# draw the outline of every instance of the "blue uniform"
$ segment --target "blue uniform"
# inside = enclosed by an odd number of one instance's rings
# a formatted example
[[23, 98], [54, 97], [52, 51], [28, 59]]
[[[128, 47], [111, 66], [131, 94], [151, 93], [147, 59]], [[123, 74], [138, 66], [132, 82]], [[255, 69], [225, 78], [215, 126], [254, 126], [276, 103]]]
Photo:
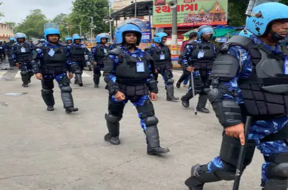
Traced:
[[[150, 104], [153, 109], [153, 106], [149, 98], [149, 94], [147, 93], [142, 95], [136, 96], [130, 96], [126, 94], [123, 92], [125, 95], [125, 100], [121, 101], [120, 102], [116, 100], [114, 95], [110, 95], [109, 98], [109, 114], [120, 117], [122, 117], [124, 107], [126, 103], [127, 103], [129, 99], [134, 106], [135, 106], [138, 111], [139, 115], [138, 115], [141, 121], [141, 126], [145, 131], [146, 127], [145, 120], [149, 115], [154, 115], [154, 108], [153, 110], [153, 114], [150, 109], [148, 113], [142, 113], [141, 108]], [[111, 70], [105, 70], [104, 77], [109, 86], [113, 85], [118, 86], [117, 80], [117, 76], [115, 74], [115, 69], [119, 64], [119, 57], [115, 55], [109, 55], [108, 61], [105, 62], [105, 68], [115, 68]], [[130, 53], [124, 46], [120, 46], [120, 48], [126, 55], [131, 56], [137, 58], [143, 59], [145, 52], [140, 49], [136, 48], [134, 52]], [[154, 80], [151, 68], [151, 67], [150, 63], [149, 66], [150, 78], [147, 78], [146, 81], [148, 88], [151, 81], [152, 80]], [[158, 92], [158, 88], [157, 90], [153, 92]], [[153, 89], [148, 89], [151, 90]]]
[[[288, 153], [288, 145], [287, 141], [280, 140], [276, 141], [266, 142], [260, 142], [260, 140], [267, 136], [275, 133], [279, 131], [285, 127], [288, 122], [288, 116], [284, 116], [282, 117], [273, 119], [265, 120], [261, 120], [253, 121], [250, 128], [249, 133], [249, 140], [255, 141], [257, 147], [265, 157], [269, 157], [281, 153]], [[223, 82], [223, 84], [230, 90], [228, 91], [235, 95], [233, 96], [226, 94], [223, 95], [223, 99], [230, 99], [234, 101], [238, 104], [243, 104], [243, 100], [241, 95], [241, 91], [238, 85], [237, 81], [240, 79], [247, 79], [250, 75], [252, 71], [252, 61], [249, 52], [242, 48], [238, 46], [229, 47], [228, 54], [233, 56], [237, 58], [242, 66], [238, 68], [237, 75], [228, 82]], [[210, 174], [218, 169], [223, 168], [223, 163], [220, 157], [215, 157], [208, 165], [208, 167]], [[268, 181], [267, 171], [270, 164], [270, 162], [264, 162], [262, 169], [262, 179], [264, 183]], [[264, 43], [254, 36], [252, 36], [253, 41], [257, 44]], [[275, 52], [278, 52], [278, 47], [276, 47]], [[268, 48], [272, 48], [265, 44]]]
[[0, 46], [0, 56], [2, 62], [6, 51], [6, 45], [1, 43]]
[[64, 106], [67, 112], [71, 112], [78, 109], [74, 108], [73, 98], [71, 94], [72, 90], [70, 86], [70, 81], [67, 75], [67, 70], [70, 74], [79, 68], [76, 62], [72, 62], [70, 58], [71, 57], [70, 53], [67, 48], [60, 44], [53, 45], [49, 43], [43, 43], [43, 46], [38, 48], [34, 52], [34, 59], [33, 68], [35, 73], [41, 73], [43, 78], [41, 81], [42, 85], [42, 97], [47, 106], [51, 109], [55, 104], [53, 94], [54, 83], [53, 82], [54, 78], [58, 83], [59, 87], [61, 91], [61, 95]]
[[[108, 46], [101, 44], [97, 44], [96, 46], [91, 48], [91, 55], [90, 59], [92, 63], [96, 62], [96, 64], [94, 64], [93, 73], [93, 78], [95, 86], [96, 87], [98, 87], [100, 81], [101, 73], [102, 69], [103, 71], [104, 65], [104, 59], [108, 54], [108, 52], [110, 48]], [[112, 49], [114, 49], [113, 47]]]
[[195, 67], [195, 71], [193, 72], [194, 82], [194, 89], [192, 89], [192, 86], [189, 87], [187, 93], [181, 98], [183, 107], [189, 107], [189, 99], [193, 98], [193, 94], [192, 90], [196, 91], [194, 95], [199, 94], [199, 101], [197, 106], [197, 110], [206, 113], [210, 112], [205, 107], [207, 100], [207, 94], [203, 90], [210, 87], [210, 82], [209, 78], [211, 71], [213, 62], [216, 54], [216, 50], [215, 45], [211, 42], [205, 41], [201, 41], [194, 41], [193, 44], [187, 44], [183, 52], [182, 51], [183, 58], [181, 62], [185, 70], [189, 66]]
[[76, 63], [81, 69], [82, 71], [84, 68], [85, 64], [85, 60], [84, 56], [85, 54], [89, 56], [90, 56], [90, 52], [84, 44], [78, 44], [75, 43], [67, 45], [66, 49], [67, 47], [67, 49], [70, 53], [70, 55], [72, 54], [71, 50], [73, 46], [76, 47], [82, 48], [84, 53], [82, 59], [77, 60], [73, 60], [73, 58], [71, 58], [71, 61]]

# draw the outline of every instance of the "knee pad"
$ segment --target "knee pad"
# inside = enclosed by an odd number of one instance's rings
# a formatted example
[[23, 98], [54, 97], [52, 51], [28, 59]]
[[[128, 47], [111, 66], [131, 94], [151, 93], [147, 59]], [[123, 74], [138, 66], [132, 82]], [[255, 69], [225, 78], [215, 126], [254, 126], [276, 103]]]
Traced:
[[[236, 139], [232, 137], [230, 137], [225, 134], [223, 134], [223, 138], [221, 147], [220, 152], [220, 158], [227, 163], [232, 165], [236, 167], [238, 159], [241, 146], [239, 139]], [[244, 168], [250, 164], [254, 155], [255, 149], [255, 143], [254, 141], [250, 141], [248, 140], [246, 147], [246, 151], [244, 159], [243, 166]]]
[[42, 89], [42, 91], [41, 89], [42, 95], [46, 95], [53, 94], [53, 90], [46, 89]]
[[72, 88], [69, 86], [62, 86], [61, 88], [61, 92], [72, 92]]
[[171, 85], [174, 84], [174, 80], [173, 79], [169, 79], [166, 81], [167, 85]]
[[149, 116], [151, 117], [147, 117], [144, 121], [146, 125], [146, 127], [154, 126], [157, 125], [159, 121], [157, 117], [153, 116]]
[[165, 80], [172, 79], [173, 78], [173, 74], [171, 70], [165, 70], [164, 77], [167, 79]]
[[121, 116], [115, 116], [111, 114], [105, 114], [105, 117], [106, 121], [113, 123], [115, 123], [119, 122], [122, 118]]
[[20, 72], [21, 76], [28, 76], [29, 73], [25, 71], [22, 71]]
[[288, 180], [286, 179], [270, 179], [266, 182], [262, 182], [261, 186], [264, 187], [264, 190], [287, 190], [288, 184]]
[[75, 74], [82, 74], [82, 71], [79, 69], [75, 71]]

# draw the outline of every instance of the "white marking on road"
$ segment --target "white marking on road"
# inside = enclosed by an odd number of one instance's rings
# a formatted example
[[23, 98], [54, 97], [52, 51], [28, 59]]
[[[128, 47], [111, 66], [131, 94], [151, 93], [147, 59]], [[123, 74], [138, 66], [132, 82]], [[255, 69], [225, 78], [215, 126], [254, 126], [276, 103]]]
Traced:
[[21, 74], [19, 73], [22, 71], [18, 71], [16, 75], [15, 74], [15, 78], [21, 78]]
[[6, 71], [0, 71], [0, 79], [8, 72]]
[[[83, 71], [82, 75], [83, 79], [85, 76], [85, 78], [92, 77], [84, 71]], [[90, 72], [91, 74], [91, 71]]]

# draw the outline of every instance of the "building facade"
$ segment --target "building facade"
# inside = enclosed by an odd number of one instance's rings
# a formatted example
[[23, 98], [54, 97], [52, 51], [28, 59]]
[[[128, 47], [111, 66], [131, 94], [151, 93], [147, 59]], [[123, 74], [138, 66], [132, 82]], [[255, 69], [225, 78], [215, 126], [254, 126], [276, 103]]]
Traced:
[[14, 36], [13, 30], [7, 25], [5, 24], [0, 23], [0, 40], [5, 41], [9, 41], [9, 38]]

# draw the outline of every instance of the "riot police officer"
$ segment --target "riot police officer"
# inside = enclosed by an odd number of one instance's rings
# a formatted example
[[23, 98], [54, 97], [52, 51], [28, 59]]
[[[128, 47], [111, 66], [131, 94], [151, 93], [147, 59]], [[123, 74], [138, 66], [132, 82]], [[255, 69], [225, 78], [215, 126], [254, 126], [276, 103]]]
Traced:
[[90, 55], [90, 53], [89, 51], [84, 44], [80, 44], [82, 39], [78, 34], [74, 34], [76, 35], [73, 35], [73, 44], [66, 47], [70, 51], [71, 57], [71, 61], [77, 63], [80, 69], [77, 69], [75, 72], [75, 79], [74, 83], [80, 85], [78, 86], [83, 86], [82, 75], [84, 68], [85, 64], [86, 66], [85, 54]]
[[149, 46], [144, 50], [147, 52], [151, 55], [154, 61], [157, 72], [158, 73], [162, 75], [164, 80], [166, 91], [166, 100], [169, 101], [176, 101], [180, 99], [175, 97], [174, 96], [174, 83], [172, 69], [173, 67], [171, 59], [171, 54], [169, 48], [165, 44], [167, 40], [167, 34], [163, 32], [159, 32], [161, 33], [156, 33], [154, 36], [154, 41], [155, 43], [150, 46]]
[[67, 46], [72, 44], [72, 38], [70, 36], [66, 36], [65, 39], [65, 45]]
[[216, 49], [214, 43], [210, 42], [209, 41], [214, 33], [214, 29], [210, 26], [204, 26], [199, 27], [198, 31], [198, 35], [200, 39], [198, 42], [193, 41], [189, 42], [184, 50], [183, 54], [185, 55], [182, 62], [187, 67], [187, 71], [191, 72], [193, 67], [195, 68], [195, 72], [193, 73], [194, 79], [194, 89], [190, 86], [186, 95], [182, 96], [181, 100], [184, 107], [189, 107], [189, 100], [193, 98], [193, 94], [192, 90], [194, 90], [196, 94], [199, 94], [199, 99], [197, 107], [197, 110], [204, 113], [209, 113], [209, 110], [205, 108], [207, 101], [207, 93], [203, 90], [210, 87], [210, 82], [209, 77], [216, 54]]
[[6, 54], [7, 54], [10, 67], [14, 67], [15, 65], [14, 58], [12, 58], [12, 54], [13, 54], [12, 48], [15, 44], [16, 40], [14, 37], [10, 37], [9, 40], [9, 41], [6, 45]]
[[5, 43], [4, 45], [1, 39], [0, 41], [0, 61], [3, 62], [3, 61], [5, 58], [4, 59], [5, 55], [4, 57], [6, 48]]
[[[251, 163], [256, 145], [264, 156], [265, 162], [262, 167], [262, 181], [261, 185], [264, 190], [287, 190], [288, 168], [288, 116], [288, 78], [287, 53], [286, 49], [279, 46], [278, 42], [286, 37], [288, 30], [288, 6], [280, 3], [270, 2], [257, 5], [248, 16], [246, 20], [246, 28], [254, 35], [236, 36], [232, 37], [223, 47], [220, 53], [215, 60], [211, 74], [213, 89], [207, 94], [220, 123], [224, 128], [224, 130], [220, 155], [207, 164], [192, 166], [191, 177], [186, 180], [185, 184], [192, 190], [202, 190], [205, 183], [214, 182], [222, 180], [234, 180], [237, 162], [239, 154], [240, 146], [245, 144], [246, 148], [246, 153], [244, 156], [244, 168]], [[252, 120], [248, 133], [248, 143], [245, 139], [244, 132], [244, 123], [248, 115]]]
[[96, 41], [97, 45], [91, 49], [91, 62], [92, 62], [94, 66], [93, 70], [94, 76], [93, 74], [94, 86], [96, 88], [100, 87], [99, 86], [100, 79], [101, 75], [101, 71], [104, 67], [104, 57], [107, 56], [109, 49], [109, 48], [106, 44], [108, 40], [108, 36], [105, 34], [100, 34], [96, 36]]
[[[158, 92], [157, 83], [153, 77], [154, 68], [153, 64], [153, 60], [148, 53], [144, 52], [135, 46], [140, 44], [142, 34], [141, 30], [138, 26], [131, 23], [126, 23], [121, 26], [115, 35], [117, 43], [122, 44], [120, 47], [109, 51], [109, 57], [105, 58], [104, 79], [108, 85], [109, 95], [109, 99], [108, 112], [105, 116], [109, 133], [105, 135], [104, 139], [114, 145], [120, 145], [119, 134], [120, 122], [125, 104], [130, 100], [137, 110], [141, 121], [141, 125], [146, 135], [147, 143], [147, 153], [150, 155], [167, 153], [170, 149], [162, 148], [160, 146], [159, 134], [157, 126], [158, 121], [151, 100], [156, 101]], [[151, 101], [149, 98], [150, 95]]]
[[[77, 63], [71, 61], [69, 52], [63, 45], [59, 44], [60, 33], [57, 28], [46, 28], [44, 32], [44, 36], [47, 41], [47, 43], [37, 47], [37, 51], [34, 51], [34, 55], [35, 60], [33, 63], [33, 68], [37, 79], [41, 80], [42, 88], [41, 93], [44, 101], [47, 106], [47, 111], [53, 111], [55, 102], [54, 100], [53, 91], [54, 86], [53, 81], [55, 78], [58, 83], [61, 91], [61, 96], [66, 113], [77, 112], [79, 108], [75, 108], [72, 95], [72, 89], [70, 86], [70, 80], [73, 76], [72, 72], [79, 69]], [[67, 75], [67, 70], [69, 73], [69, 78]]]
[[26, 35], [22, 33], [16, 33], [15, 36], [16, 40], [16, 44], [12, 47], [12, 58], [16, 59], [13, 61], [16, 62], [19, 67], [19, 68], [21, 71], [21, 78], [23, 83], [22, 86], [24, 87], [28, 87], [28, 83], [32, 82], [31, 81], [31, 78], [34, 74], [32, 67], [31, 60], [32, 62], [32, 53], [34, 49], [34, 48], [31, 44], [26, 42]]

